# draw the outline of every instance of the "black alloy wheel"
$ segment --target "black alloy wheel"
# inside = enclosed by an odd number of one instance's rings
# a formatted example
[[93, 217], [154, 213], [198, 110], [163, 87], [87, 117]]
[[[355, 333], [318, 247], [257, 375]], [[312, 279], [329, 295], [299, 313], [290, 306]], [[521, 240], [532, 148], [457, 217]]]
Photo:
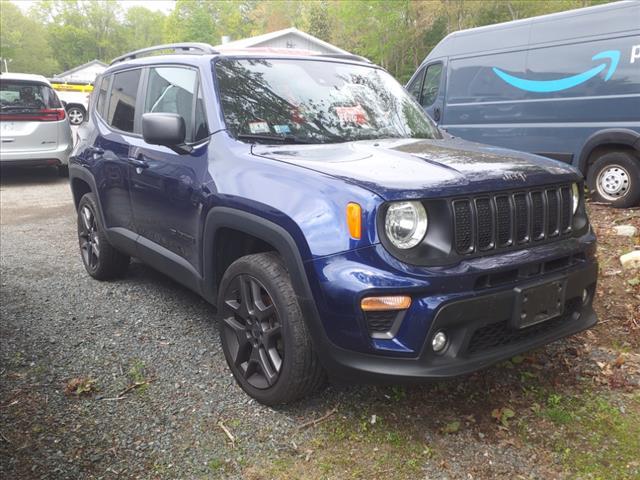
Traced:
[[219, 286], [217, 306], [218, 316], [218, 325], [223, 352], [228, 365], [239, 386], [258, 402], [268, 405], [289, 403], [311, 394], [323, 385], [326, 377], [317, 355], [288, 272], [280, 255], [275, 252], [264, 252], [244, 256], [236, 260], [226, 269]]
[[109, 280], [122, 276], [126, 271], [130, 261], [130, 257], [114, 248], [110, 243], [104, 232], [99, 215], [98, 205], [95, 195], [91, 192], [85, 194], [80, 200], [77, 211], [77, 226], [79, 246], [83, 263], [87, 272], [94, 278], [100, 280]]
[[95, 215], [89, 205], [85, 203], [79, 211], [79, 223], [78, 232], [81, 254], [85, 265], [89, 271], [94, 271], [98, 268], [100, 257], [100, 242], [98, 234], [98, 228]]
[[281, 372], [285, 354], [281, 326], [278, 313], [271, 296], [265, 287], [259, 280], [248, 274], [242, 274], [235, 277], [228, 285], [224, 294], [225, 311], [222, 317], [223, 334], [232, 362], [246, 381], [255, 388], [264, 389], [273, 386], [277, 381]]

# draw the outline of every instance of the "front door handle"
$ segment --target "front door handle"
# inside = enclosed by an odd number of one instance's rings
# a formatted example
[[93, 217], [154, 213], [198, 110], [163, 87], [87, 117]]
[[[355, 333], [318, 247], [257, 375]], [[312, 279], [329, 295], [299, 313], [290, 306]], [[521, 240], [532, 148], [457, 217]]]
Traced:
[[129, 163], [133, 165], [137, 169], [145, 169], [149, 167], [149, 164], [145, 161], [141, 159], [138, 159], [130, 157], [128, 159]]

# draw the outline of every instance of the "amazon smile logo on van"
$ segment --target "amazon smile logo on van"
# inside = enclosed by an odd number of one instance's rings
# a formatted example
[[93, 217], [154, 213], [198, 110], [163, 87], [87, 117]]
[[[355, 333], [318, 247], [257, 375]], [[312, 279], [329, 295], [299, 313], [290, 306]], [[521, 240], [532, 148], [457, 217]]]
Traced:
[[552, 80], [530, 80], [517, 77], [509, 74], [498, 68], [494, 67], [492, 69], [495, 74], [508, 84], [525, 91], [542, 93], [563, 91], [577, 86], [585, 82], [607, 70], [604, 81], [608, 81], [615, 71], [618, 65], [620, 57], [620, 51], [616, 50], [608, 50], [599, 53], [593, 56], [591, 60], [605, 60], [605, 62], [601, 63], [590, 69], [575, 75], [563, 78]]

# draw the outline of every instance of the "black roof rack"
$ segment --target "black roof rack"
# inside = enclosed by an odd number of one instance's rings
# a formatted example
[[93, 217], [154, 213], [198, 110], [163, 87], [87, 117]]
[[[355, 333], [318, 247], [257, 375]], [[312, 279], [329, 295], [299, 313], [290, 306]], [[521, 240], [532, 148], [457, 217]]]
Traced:
[[368, 63], [373, 63], [365, 57], [353, 54], [327, 53], [322, 53], [320, 56], [333, 58], [338, 59], [356, 61]]
[[138, 58], [143, 56], [147, 56], [152, 53], [162, 51], [171, 51], [178, 54], [215, 54], [219, 52], [210, 45], [205, 43], [199, 43], [191, 42], [189, 43], [178, 43], [159, 45], [141, 49], [127, 53], [113, 59], [110, 65], [114, 65], [115, 63]]

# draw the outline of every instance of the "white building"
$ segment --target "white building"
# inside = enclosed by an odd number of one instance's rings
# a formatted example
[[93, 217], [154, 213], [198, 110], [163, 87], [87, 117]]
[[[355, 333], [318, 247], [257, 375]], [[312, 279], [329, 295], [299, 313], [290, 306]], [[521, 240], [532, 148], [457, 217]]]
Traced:
[[329, 54], [348, 54], [350, 53], [318, 38], [292, 27], [282, 30], [276, 31], [261, 35], [224, 43], [215, 47], [219, 49], [240, 49], [257, 47], [266, 48], [286, 48], [304, 50], [311, 50]]
[[74, 82], [93, 83], [96, 77], [106, 69], [108, 65], [105, 63], [96, 59], [61, 73], [54, 76], [54, 80], [65, 82]]

